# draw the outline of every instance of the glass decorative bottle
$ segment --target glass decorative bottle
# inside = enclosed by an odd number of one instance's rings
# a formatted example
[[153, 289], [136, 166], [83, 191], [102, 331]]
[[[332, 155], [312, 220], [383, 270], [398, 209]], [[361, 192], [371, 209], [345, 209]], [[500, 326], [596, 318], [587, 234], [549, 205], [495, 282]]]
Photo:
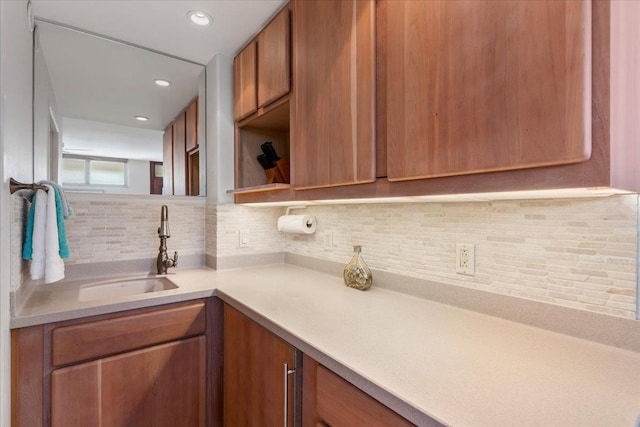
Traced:
[[353, 258], [351, 260], [345, 267], [343, 274], [345, 285], [362, 291], [369, 289], [372, 285], [373, 279], [371, 271], [366, 264], [360, 255], [361, 251], [361, 245], [355, 245]]

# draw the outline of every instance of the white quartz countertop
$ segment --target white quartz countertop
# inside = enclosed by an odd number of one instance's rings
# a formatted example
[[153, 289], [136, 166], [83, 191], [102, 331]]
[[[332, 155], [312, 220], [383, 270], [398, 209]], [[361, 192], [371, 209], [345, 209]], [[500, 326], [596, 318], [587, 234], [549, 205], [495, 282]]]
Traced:
[[184, 270], [169, 277], [179, 288], [140, 297], [127, 297], [106, 301], [77, 303], [78, 282], [35, 290], [12, 320], [12, 328], [208, 296], [215, 294], [247, 314], [419, 425], [427, 425], [430, 417], [444, 424], [458, 426], [633, 426], [640, 412], [640, 354], [532, 327], [376, 287], [364, 292], [346, 288], [341, 278], [286, 264], [223, 271], [203, 270]]

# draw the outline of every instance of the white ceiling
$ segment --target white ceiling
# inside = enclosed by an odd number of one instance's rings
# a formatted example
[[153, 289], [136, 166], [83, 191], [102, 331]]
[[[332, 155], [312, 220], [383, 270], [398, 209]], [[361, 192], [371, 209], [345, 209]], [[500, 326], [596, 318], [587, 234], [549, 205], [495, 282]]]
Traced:
[[[205, 65], [217, 54], [222, 54], [232, 57], [246, 41], [268, 22], [269, 18], [282, 7], [287, 0], [214, 0], [206, 1], [172, 0], [33, 0], [35, 16], [80, 28], [197, 62]], [[202, 10], [213, 16], [214, 24], [207, 27], [199, 27], [189, 22], [186, 15], [189, 10]]]
[[[159, 130], [164, 130], [198, 93], [198, 82], [204, 67], [141, 49], [103, 39], [43, 22], [38, 22], [38, 36], [55, 96], [56, 104], [62, 116], [94, 121]], [[153, 82], [158, 77], [173, 82], [170, 87], [159, 87]], [[141, 122], [134, 118], [138, 115], [148, 117], [149, 121]]]
[[[63, 140], [69, 149], [75, 148], [77, 153], [98, 156], [101, 149], [110, 157], [157, 159], [161, 154], [156, 140], [134, 129], [163, 130], [198, 93], [198, 79], [204, 67], [39, 21], [38, 28], [40, 43], [53, 87], [59, 112], [64, 118], [63, 123], [72, 123], [68, 129], [63, 125]], [[139, 0], [33, 0], [35, 17], [45, 19], [206, 65], [217, 53], [231, 57], [283, 6], [286, 0], [215, 0], [211, 1]], [[202, 10], [213, 16], [213, 25], [206, 27], [195, 26], [186, 18], [189, 10]], [[168, 79], [174, 84], [168, 88], [161, 88], [152, 83], [154, 78]], [[137, 114], [149, 117], [148, 122], [138, 122], [134, 118]], [[89, 132], [89, 124], [95, 126], [94, 135]], [[125, 137], [123, 132], [128, 128], [132, 134]], [[147, 147], [147, 153], [141, 153], [142, 147]], [[87, 148], [81, 145], [86, 140]]]
[[135, 160], [156, 161], [162, 161], [163, 132], [161, 131], [115, 125], [102, 122], [95, 122], [70, 118], [65, 118], [63, 122], [64, 136], [64, 153], [88, 156], [119, 158], [126, 158]]

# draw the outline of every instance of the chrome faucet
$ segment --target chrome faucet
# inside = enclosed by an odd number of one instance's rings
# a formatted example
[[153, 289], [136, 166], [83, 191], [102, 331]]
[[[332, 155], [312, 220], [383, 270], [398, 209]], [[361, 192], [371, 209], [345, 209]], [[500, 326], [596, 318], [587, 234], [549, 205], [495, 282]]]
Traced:
[[158, 233], [160, 241], [159, 253], [157, 259], [157, 270], [158, 274], [167, 274], [168, 268], [177, 267], [178, 253], [176, 250], [172, 259], [168, 257], [167, 252], [166, 239], [170, 237], [168, 222], [168, 207], [164, 204], [161, 208], [161, 217], [160, 226], [158, 229]]

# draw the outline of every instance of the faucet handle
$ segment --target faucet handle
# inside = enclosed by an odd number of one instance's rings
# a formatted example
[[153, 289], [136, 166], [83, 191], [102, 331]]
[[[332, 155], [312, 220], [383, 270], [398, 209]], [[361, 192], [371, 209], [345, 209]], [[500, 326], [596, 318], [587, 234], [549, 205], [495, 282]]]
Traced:
[[174, 251], [173, 262], [173, 267], [177, 267], [178, 259], [178, 252], [176, 251]]

